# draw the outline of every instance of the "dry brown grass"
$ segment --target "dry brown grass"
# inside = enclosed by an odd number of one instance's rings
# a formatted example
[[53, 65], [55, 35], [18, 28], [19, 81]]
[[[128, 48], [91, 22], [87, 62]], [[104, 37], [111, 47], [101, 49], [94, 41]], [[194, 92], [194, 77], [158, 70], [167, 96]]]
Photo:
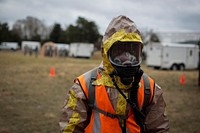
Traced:
[[[37, 59], [33, 56], [25, 56], [20, 52], [9, 52], [0, 51], [0, 133], [54, 133], [59, 132], [58, 122], [60, 110], [63, 104], [66, 92], [71, 86], [75, 77], [92, 68], [100, 64], [100, 54], [95, 54], [95, 57], [89, 60], [85, 59], [59, 58], [46, 58], [39, 56]], [[142, 66], [146, 73], [153, 77], [163, 89], [167, 105], [167, 111], [170, 121], [170, 133], [195, 133], [199, 132], [200, 126], [200, 115], [199, 117], [200, 107], [199, 105], [200, 101], [200, 89], [197, 85], [198, 71], [191, 71], [177, 72], [162, 70], [155, 70], [151, 68], [147, 68], [144, 64]], [[182, 73], [185, 75], [185, 85], [180, 85], [179, 80]], [[49, 74], [52, 65], [55, 69], [55, 77], [50, 77]]]

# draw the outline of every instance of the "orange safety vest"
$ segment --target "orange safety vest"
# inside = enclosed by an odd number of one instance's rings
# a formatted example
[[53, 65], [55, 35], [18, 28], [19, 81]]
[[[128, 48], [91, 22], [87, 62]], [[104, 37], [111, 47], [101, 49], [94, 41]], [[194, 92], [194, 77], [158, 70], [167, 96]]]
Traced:
[[[111, 133], [109, 132], [118, 133], [122, 133], [121, 128], [119, 123], [118, 118], [112, 118], [94, 109], [93, 108], [92, 113], [90, 118], [90, 122], [88, 125], [85, 129], [85, 132], [88, 133]], [[101, 85], [97, 86], [95, 86], [95, 93], [94, 102], [95, 106], [99, 108], [101, 110], [103, 110], [112, 114], [116, 114], [115, 110], [114, 110], [112, 105], [107, 94], [105, 86]], [[90, 84], [92, 76], [92, 70], [82, 75], [77, 78], [87, 98], [88, 98]], [[140, 133], [140, 126], [138, 125], [137, 124], [135, 120], [134, 115], [132, 112], [130, 109], [128, 117], [126, 121], [126, 126], [127, 130], [131, 133]], [[138, 92], [138, 105], [141, 110], [144, 102], [145, 91], [144, 86], [144, 81], [142, 77], [140, 83], [143, 84], [139, 87]], [[148, 78], [150, 87], [149, 85], [150, 92], [149, 90], [150, 96], [150, 98], [148, 102], [152, 101], [152, 99], [154, 91], [154, 82], [149, 76]], [[98, 73], [97, 79], [100, 75]]]

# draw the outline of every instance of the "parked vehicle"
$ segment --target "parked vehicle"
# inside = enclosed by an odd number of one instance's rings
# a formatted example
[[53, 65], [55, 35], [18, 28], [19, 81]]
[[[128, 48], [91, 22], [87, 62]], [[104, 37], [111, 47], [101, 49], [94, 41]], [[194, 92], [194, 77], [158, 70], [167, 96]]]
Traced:
[[21, 48], [23, 52], [26, 48], [33, 50], [35, 50], [37, 48], [39, 51], [41, 47], [41, 46], [40, 42], [34, 41], [22, 41]]
[[71, 43], [69, 49], [69, 56], [74, 57], [79, 57], [90, 58], [93, 54], [94, 49], [94, 45], [90, 43]]
[[157, 68], [166, 69], [179, 70], [190, 69], [194, 69], [198, 68], [199, 56], [199, 49], [198, 45], [192, 44], [187, 44], [169, 43], [149, 43], [146, 47], [147, 57], [147, 61], [146, 59], [147, 66], [153, 67], [159, 69]]
[[60, 43], [56, 43], [58, 56], [65, 56], [63, 57], [68, 56], [69, 50], [69, 44]]
[[0, 45], [0, 50], [11, 50], [15, 51], [19, 49], [20, 48], [17, 42], [2, 42]]

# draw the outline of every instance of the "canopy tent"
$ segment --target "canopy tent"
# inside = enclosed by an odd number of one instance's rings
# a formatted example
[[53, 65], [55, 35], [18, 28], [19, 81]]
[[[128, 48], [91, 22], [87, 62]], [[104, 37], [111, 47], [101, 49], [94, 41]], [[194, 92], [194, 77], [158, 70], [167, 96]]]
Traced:
[[55, 43], [53, 42], [47, 42], [45, 43], [44, 43], [41, 49], [41, 55], [46, 56], [51, 56], [49, 57], [57, 56], [57, 47]]

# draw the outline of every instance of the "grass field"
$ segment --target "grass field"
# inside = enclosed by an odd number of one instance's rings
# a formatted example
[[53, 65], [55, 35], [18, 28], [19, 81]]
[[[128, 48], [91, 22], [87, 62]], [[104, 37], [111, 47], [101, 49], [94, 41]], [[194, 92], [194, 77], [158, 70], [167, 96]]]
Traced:
[[[58, 133], [59, 129], [58, 125], [60, 110], [63, 105], [66, 92], [71, 86], [75, 77], [92, 68], [100, 64], [101, 58], [98, 53], [91, 59], [55, 58], [47, 58], [39, 56], [36, 58], [33, 56], [24, 56], [20, 51], [16, 52], [0, 51], [0, 133]], [[155, 80], [163, 89], [165, 98], [167, 105], [167, 111], [170, 121], [170, 133], [198, 133], [200, 129], [200, 89], [197, 85], [198, 74], [198, 70], [188, 71], [182, 71], [156, 70], [148, 68], [143, 63], [142, 66], [143, 70]], [[55, 77], [49, 76], [51, 66], [55, 67]], [[180, 85], [179, 81], [182, 74], [185, 76], [185, 85]]]

